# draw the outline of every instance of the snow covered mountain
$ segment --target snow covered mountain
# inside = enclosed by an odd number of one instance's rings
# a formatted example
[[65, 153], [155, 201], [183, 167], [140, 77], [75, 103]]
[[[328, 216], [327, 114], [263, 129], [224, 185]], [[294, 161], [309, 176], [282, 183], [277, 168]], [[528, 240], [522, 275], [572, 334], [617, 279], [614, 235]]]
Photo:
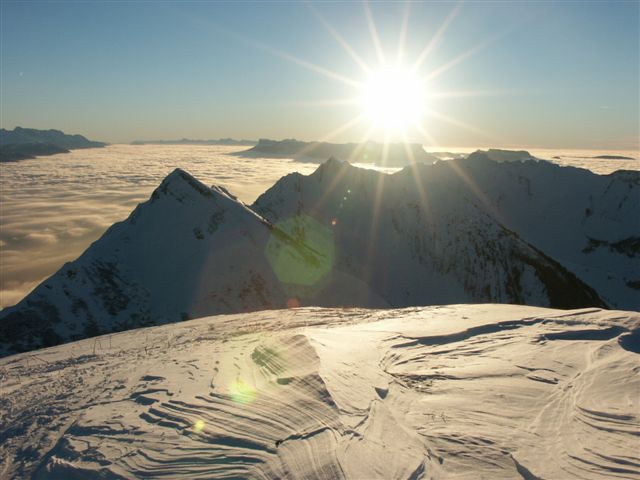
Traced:
[[[431, 303], [450, 303], [460, 301], [491, 301], [571, 308], [594, 302], [593, 292], [548, 276], [553, 271], [563, 271], [562, 278], [576, 277], [597, 291], [599, 297], [611, 307], [638, 310], [640, 303], [640, 172], [619, 171], [609, 175], [598, 175], [586, 170], [560, 166], [544, 161], [521, 161], [517, 151], [509, 161], [492, 161], [496, 151], [477, 152], [464, 159], [407, 167], [393, 176], [356, 168], [332, 159], [310, 176], [290, 174], [256, 200], [252, 208], [271, 222], [302, 213], [336, 225], [336, 244], [349, 253], [359, 252], [360, 262], [345, 258], [348, 269], [367, 269], [366, 275], [397, 306], [419, 304], [426, 299]], [[451, 288], [442, 290], [443, 278], [430, 282], [422, 271], [415, 277], [410, 276], [411, 265], [417, 263], [447, 273], [464, 287], [466, 295]], [[451, 297], [441, 298], [438, 294], [447, 292]]]
[[42, 283], [19, 304], [0, 312], [0, 353], [9, 354], [111, 332], [217, 314], [306, 305], [381, 307], [479, 302], [514, 303], [565, 308], [612, 305], [621, 308], [640, 308], [633, 281], [638, 260], [636, 238], [638, 230], [633, 214], [638, 195], [638, 178], [627, 172], [605, 177], [538, 161], [497, 163], [478, 153], [468, 159], [411, 166], [393, 175], [358, 168], [330, 159], [309, 176], [287, 175], [248, 208], [221, 187], [208, 188], [180, 169], [169, 175], [146, 203], [139, 205], [127, 220], [113, 226], [80, 257]]
[[186, 478], [299, 479], [581, 479], [640, 478], [638, 457], [640, 313], [591, 309], [564, 311], [512, 305], [455, 305], [397, 310], [297, 309], [219, 316], [105, 336], [0, 359], [0, 477], [4, 479]]
[[[321, 254], [272, 226], [220, 187], [208, 188], [183, 171], [175, 169], [154, 192], [149, 201], [138, 206], [126, 221], [116, 224], [75, 261], [64, 265], [59, 271], [40, 285], [18, 305], [2, 311], [0, 323], [0, 350], [5, 353], [32, 349], [109, 332], [177, 321], [213, 314], [286, 307], [290, 297], [276, 277], [266, 252], [284, 250], [295, 257], [295, 263], [303, 272], [311, 272], [322, 267]], [[330, 298], [359, 299], [358, 282], [346, 281], [336, 271], [333, 286], [341, 295], [326, 294]], [[363, 298], [359, 303], [381, 305]]]

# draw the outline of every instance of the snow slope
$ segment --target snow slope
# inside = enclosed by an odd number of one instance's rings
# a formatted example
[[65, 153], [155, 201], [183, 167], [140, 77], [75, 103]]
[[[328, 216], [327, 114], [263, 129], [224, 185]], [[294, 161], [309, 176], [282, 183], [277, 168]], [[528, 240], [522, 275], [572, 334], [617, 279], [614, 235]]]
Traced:
[[[518, 244], [524, 243], [557, 262], [589, 286], [612, 308], [640, 310], [640, 172], [619, 171], [609, 175], [598, 175], [583, 169], [558, 166], [545, 161], [523, 161], [515, 151], [511, 161], [497, 162], [488, 157], [498, 151], [478, 151], [463, 159], [408, 167], [392, 175], [358, 169], [337, 161], [327, 162], [309, 177], [291, 173], [258, 199], [251, 208], [273, 222], [294, 214], [305, 214], [324, 219], [336, 219], [338, 243], [351, 243], [350, 251], [362, 249], [375, 261], [393, 251], [391, 270], [396, 265], [405, 272], [407, 263], [396, 262], [401, 250], [388, 236], [402, 237], [404, 244], [428, 262], [454, 272], [462, 283], [476, 289], [486, 288], [497, 275], [486, 263], [487, 256], [510, 260], [520, 256], [519, 249], [501, 245], [498, 239], [508, 236]], [[547, 306], [533, 293], [527, 298], [524, 288], [518, 299], [493, 290], [490, 297], [493, 301], [522, 303]], [[526, 285], [532, 273], [522, 265], [515, 265], [523, 270], [520, 283]], [[407, 304], [395, 297], [394, 306], [420, 303], [409, 293]], [[374, 282], [389, 277], [388, 268], [376, 273]], [[569, 299], [574, 289], [565, 289], [561, 295], [564, 300]], [[400, 270], [391, 283], [395, 287], [404, 275]], [[459, 302], [463, 297], [454, 294], [454, 298], [441, 303]], [[535, 268], [535, 277], [544, 277], [543, 268]], [[577, 306], [556, 302], [555, 306], [569, 308]], [[497, 285], [514, 284], [498, 278]], [[417, 288], [413, 278], [407, 288]], [[524, 261], [530, 268], [534, 261]], [[425, 299], [423, 291], [416, 296]]]
[[[249, 208], [221, 187], [207, 187], [180, 169], [169, 175], [146, 203], [139, 205], [126, 221], [114, 225], [76, 261], [66, 264], [17, 305], [0, 312], [0, 355], [34, 349], [111, 332], [196, 318], [208, 315], [304, 305], [380, 307], [479, 302], [513, 303], [569, 308], [605, 305], [598, 293], [541, 250], [505, 226], [472, 193], [463, 189], [457, 176], [440, 178], [425, 169], [420, 178], [407, 169], [391, 176], [329, 160], [310, 176], [288, 175]], [[505, 170], [509, 165], [486, 161]], [[423, 181], [428, 193], [418, 188]]]
[[158, 478], [477, 479], [563, 479], [640, 478], [638, 453], [640, 318], [638, 313], [592, 309], [565, 311], [506, 305], [455, 305], [395, 310], [327, 309], [310, 308], [219, 316], [110, 335], [0, 359], [0, 478]]

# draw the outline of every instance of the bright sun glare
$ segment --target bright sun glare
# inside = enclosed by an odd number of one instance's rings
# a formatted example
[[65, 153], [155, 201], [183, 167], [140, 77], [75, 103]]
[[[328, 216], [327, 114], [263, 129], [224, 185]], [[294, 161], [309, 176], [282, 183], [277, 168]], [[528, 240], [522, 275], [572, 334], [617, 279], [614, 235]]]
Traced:
[[374, 127], [388, 132], [401, 133], [420, 122], [424, 113], [426, 99], [424, 83], [415, 73], [404, 67], [396, 66], [394, 67], [386, 67], [372, 73], [362, 87], [360, 101], [364, 114]]
[[[316, 106], [354, 105], [357, 109], [357, 114], [318, 140], [328, 142], [354, 128], [362, 128], [361, 123], [368, 123], [360, 142], [382, 137], [385, 144], [400, 139], [406, 144], [417, 139], [424, 144], [439, 145], [437, 139], [433, 138], [429, 124], [435, 121], [448, 123], [491, 139], [495, 137], [473, 125], [468, 125], [435, 109], [440, 99], [464, 98], [479, 95], [500, 94], [500, 91], [439, 91], [434, 80], [511, 31], [507, 29], [476, 43], [469, 49], [452, 58], [426, 68], [428, 59], [461, 9], [461, 3], [455, 4], [448, 15], [417, 55], [407, 55], [406, 47], [412, 3], [406, 1], [397, 45], [383, 47], [368, 0], [364, 0], [361, 5], [378, 61], [365, 61], [347, 41], [322, 15], [311, 3], [307, 5], [327, 31], [363, 71], [366, 76], [363, 80], [352, 78], [341, 73], [248, 39], [243, 39], [248, 43], [328, 78], [353, 88], [355, 94], [346, 98], [311, 100], [308, 104]], [[395, 55], [388, 53], [395, 49]]]

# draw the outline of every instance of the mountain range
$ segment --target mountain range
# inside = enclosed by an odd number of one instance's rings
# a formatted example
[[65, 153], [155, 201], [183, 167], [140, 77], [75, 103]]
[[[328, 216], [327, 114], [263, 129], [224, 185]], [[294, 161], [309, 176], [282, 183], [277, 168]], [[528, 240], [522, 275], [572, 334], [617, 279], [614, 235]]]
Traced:
[[339, 158], [352, 163], [358, 163], [373, 164], [384, 167], [399, 167], [417, 163], [432, 163], [438, 160], [436, 156], [425, 151], [421, 144], [393, 143], [386, 144], [370, 141], [359, 143], [345, 143], [339, 144], [324, 142], [306, 142], [293, 139], [278, 140], [260, 139], [257, 145], [250, 149], [235, 154], [239, 156], [254, 156], [272, 158], [293, 158], [298, 161], [309, 162], [320, 162], [332, 157]]
[[51, 155], [61, 153], [67, 153], [73, 149], [104, 147], [106, 144], [102, 142], [91, 141], [81, 135], [70, 135], [58, 130], [40, 130], [20, 127], [16, 127], [12, 130], [0, 129], [0, 161], [14, 161], [33, 158], [36, 156]]
[[9, 354], [112, 332], [218, 314], [302, 306], [318, 306], [382, 308], [461, 303], [513, 303], [559, 308], [603, 307], [640, 310], [640, 218], [636, 215], [640, 199], [640, 173], [625, 170], [606, 176], [536, 160], [496, 162], [481, 150], [464, 159], [412, 165], [392, 175], [356, 167], [332, 158], [307, 177], [296, 173], [285, 176], [248, 207], [222, 187], [208, 187], [178, 168], [165, 179], [147, 202], [139, 205], [125, 221], [115, 224], [74, 262], [68, 263], [15, 306], [0, 311], [0, 353]]

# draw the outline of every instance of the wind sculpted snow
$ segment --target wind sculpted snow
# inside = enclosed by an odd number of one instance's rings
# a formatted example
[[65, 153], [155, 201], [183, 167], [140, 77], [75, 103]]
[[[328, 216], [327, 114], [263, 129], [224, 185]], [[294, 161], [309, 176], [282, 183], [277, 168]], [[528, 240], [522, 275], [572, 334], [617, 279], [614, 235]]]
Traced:
[[567, 479], [640, 478], [640, 464], [637, 458], [639, 419], [638, 334], [640, 314], [592, 309], [565, 311], [506, 305], [455, 305], [395, 310], [327, 309], [309, 308], [212, 317], [95, 338], [0, 360], [0, 477], [10, 479], [35, 478], [186, 478], [455, 479]]

